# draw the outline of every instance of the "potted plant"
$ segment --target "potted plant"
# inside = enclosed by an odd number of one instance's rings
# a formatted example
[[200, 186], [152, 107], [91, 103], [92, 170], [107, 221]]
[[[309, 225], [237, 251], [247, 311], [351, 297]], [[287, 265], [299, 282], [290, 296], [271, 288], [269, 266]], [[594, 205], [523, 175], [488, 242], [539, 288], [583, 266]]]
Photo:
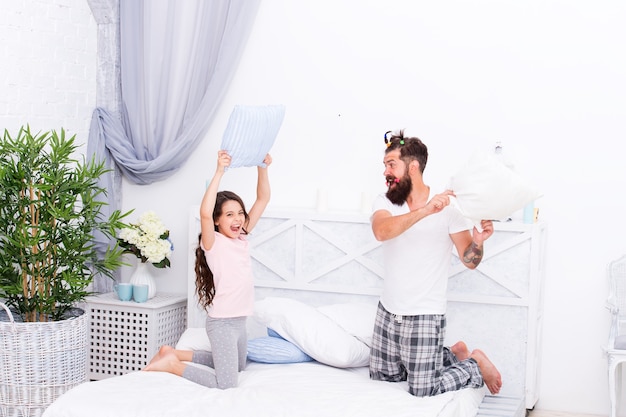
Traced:
[[[87, 336], [88, 316], [76, 305], [90, 294], [89, 288], [97, 274], [112, 277], [114, 271], [123, 264], [123, 249], [116, 244], [100, 257], [93, 240], [94, 233], [101, 233], [115, 241], [117, 231], [126, 226], [123, 222], [125, 215], [116, 210], [106, 219], [102, 214], [104, 188], [98, 186], [98, 178], [107, 171], [104, 162], [76, 160], [75, 136], [68, 137], [64, 130], [33, 134], [26, 125], [13, 138], [6, 129], [0, 146], [0, 302], [0, 315], [5, 315], [0, 320], [0, 361], [10, 365], [0, 367], [0, 415], [14, 415], [8, 409], [18, 409], [25, 415], [36, 415], [65, 390], [87, 380]], [[33, 389], [39, 385], [48, 392], [34, 394]], [[34, 404], [32, 398], [41, 398], [44, 404]], [[52, 344], [67, 344], [67, 350], [61, 347]], [[25, 387], [23, 392], [15, 392], [20, 386]], [[47, 363], [33, 364], [33, 360]]]

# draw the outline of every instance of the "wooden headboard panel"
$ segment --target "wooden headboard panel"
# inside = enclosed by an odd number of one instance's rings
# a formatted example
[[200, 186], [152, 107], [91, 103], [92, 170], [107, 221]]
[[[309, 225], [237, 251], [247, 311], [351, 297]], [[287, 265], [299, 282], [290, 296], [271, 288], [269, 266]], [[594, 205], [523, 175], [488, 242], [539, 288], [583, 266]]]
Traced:
[[[544, 266], [543, 251], [546, 228], [544, 224], [501, 223], [495, 221], [495, 233], [485, 244], [485, 258], [476, 270], [467, 270], [454, 255], [449, 278], [447, 343], [451, 344], [458, 340], [465, 340], [470, 348], [480, 348], [486, 352], [502, 373], [504, 383], [501, 394], [526, 398], [526, 408], [532, 408], [537, 399], [540, 361], [542, 287]], [[368, 215], [360, 213], [322, 213], [311, 211], [267, 211], [249, 237], [255, 278], [256, 298], [261, 299], [268, 296], [281, 296], [295, 298], [314, 306], [353, 301], [377, 303], [382, 287], [383, 261], [381, 244], [374, 239]], [[194, 255], [199, 229], [199, 206], [193, 206], [190, 212], [189, 221], [188, 327], [204, 327], [205, 313], [198, 307], [195, 294]]]

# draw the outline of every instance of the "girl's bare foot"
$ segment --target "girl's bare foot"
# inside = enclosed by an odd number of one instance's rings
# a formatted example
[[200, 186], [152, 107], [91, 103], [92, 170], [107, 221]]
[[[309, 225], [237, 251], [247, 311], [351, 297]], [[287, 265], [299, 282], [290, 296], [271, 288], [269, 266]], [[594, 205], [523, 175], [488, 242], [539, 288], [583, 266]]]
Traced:
[[470, 356], [470, 352], [467, 347], [465, 343], [462, 341], [458, 341], [460, 342], [455, 343], [450, 349], [452, 353], [456, 356], [459, 361], [467, 360]]
[[172, 348], [172, 351], [157, 359], [153, 361], [149, 364], [142, 370], [147, 371], [153, 371], [168, 372], [177, 375], [182, 376], [185, 369], [186, 365], [178, 359], [175, 353]]
[[165, 356], [169, 353], [175, 350], [174, 348], [170, 346], [164, 345], [159, 350], [155, 356], [150, 360], [149, 365]]
[[495, 366], [487, 357], [482, 351], [475, 349], [471, 354], [471, 358], [475, 359], [478, 365], [484, 380], [485, 384], [489, 390], [491, 394], [496, 394], [500, 391], [502, 384], [501, 376], [499, 372]]

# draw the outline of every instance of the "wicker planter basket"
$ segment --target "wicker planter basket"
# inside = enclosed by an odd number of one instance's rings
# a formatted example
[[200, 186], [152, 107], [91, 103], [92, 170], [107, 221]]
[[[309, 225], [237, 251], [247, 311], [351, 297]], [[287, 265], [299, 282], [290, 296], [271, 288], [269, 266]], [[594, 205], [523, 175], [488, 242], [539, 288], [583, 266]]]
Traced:
[[[9, 320], [0, 320], [0, 417], [22, 417], [41, 416], [45, 409], [62, 394], [71, 388], [87, 381], [88, 329], [88, 314], [84, 313], [78, 316], [63, 321], [22, 323], [16, 322], [10, 310], [1, 302], [0, 306], [5, 310]], [[0, 308], [0, 313], [4, 313]]]

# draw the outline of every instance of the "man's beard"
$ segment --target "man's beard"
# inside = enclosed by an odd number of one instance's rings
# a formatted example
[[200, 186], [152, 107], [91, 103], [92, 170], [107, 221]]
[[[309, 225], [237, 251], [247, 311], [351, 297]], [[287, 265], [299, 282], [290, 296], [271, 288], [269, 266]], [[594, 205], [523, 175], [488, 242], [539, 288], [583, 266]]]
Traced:
[[405, 174], [402, 178], [398, 179], [393, 177], [387, 177], [387, 182], [389, 187], [386, 196], [394, 205], [402, 206], [406, 201], [412, 189], [412, 182], [411, 177]]

